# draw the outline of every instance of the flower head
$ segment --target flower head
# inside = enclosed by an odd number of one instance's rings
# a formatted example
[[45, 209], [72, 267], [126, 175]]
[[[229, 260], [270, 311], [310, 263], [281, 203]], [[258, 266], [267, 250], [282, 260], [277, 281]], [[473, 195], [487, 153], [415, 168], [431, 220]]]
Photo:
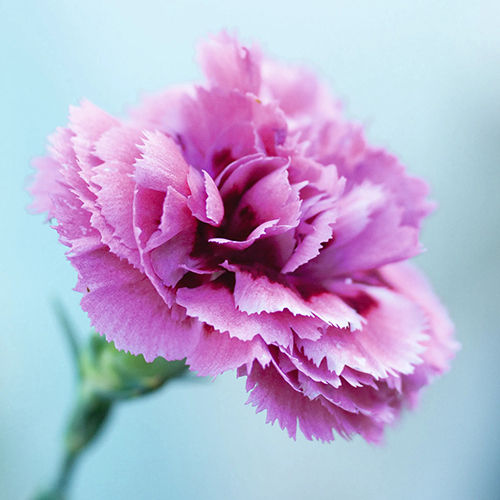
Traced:
[[249, 402], [295, 437], [297, 424], [308, 439], [333, 440], [333, 430], [345, 437], [358, 433], [371, 442], [380, 441], [384, 427], [394, 421], [405, 404], [414, 404], [421, 387], [446, 369], [456, 348], [450, 321], [424, 278], [405, 262], [422, 250], [418, 240], [421, 221], [432, 209], [425, 182], [408, 175], [395, 157], [366, 143], [361, 128], [343, 119], [340, 105], [311, 73], [299, 68], [283, 66], [263, 57], [257, 48], [246, 48], [224, 33], [202, 44], [199, 58], [207, 79], [206, 85], [177, 87], [147, 98], [124, 120], [116, 119], [88, 102], [71, 109], [68, 127], [58, 129], [51, 138], [48, 156], [35, 160], [37, 172], [32, 188], [35, 209], [56, 220], [60, 240], [69, 247], [68, 257], [79, 273], [77, 290], [83, 293], [82, 304], [95, 328], [118, 347], [152, 360], [160, 355], [169, 360], [184, 359], [199, 375], [215, 375], [234, 369], [248, 380]]

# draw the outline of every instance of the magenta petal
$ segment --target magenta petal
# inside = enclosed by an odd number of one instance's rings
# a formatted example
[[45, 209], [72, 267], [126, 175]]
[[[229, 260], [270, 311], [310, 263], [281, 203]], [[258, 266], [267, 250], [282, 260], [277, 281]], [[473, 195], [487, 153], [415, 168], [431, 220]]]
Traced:
[[204, 186], [206, 193], [207, 198], [206, 201], [206, 210], [207, 218], [211, 221], [217, 226], [221, 223], [224, 216], [224, 206], [218, 190], [211, 176], [205, 171], [203, 172], [204, 178]]
[[188, 205], [194, 215], [197, 219], [210, 225], [219, 226], [222, 221], [224, 214], [224, 205], [218, 190], [211, 176], [205, 170], [201, 173], [190, 167], [187, 178], [191, 194], [188, 198]]
[[281, 225], [287, 225], [294, 228], [299, 222], [301, 202], [298, 193], [298, 188], [291, 186], [288, 180], [287, 165], [278, 169], [268, 174], [257, 182], [247, 190], [240, 200], [238, 206], [235, 211], [231, 222], [233, 226], [239, 226], [245, 224], [248, 217], [251, 217], [252, 222], [255, 226], [271, 220], [278, 219]]
[[254, 364], [247, 380], [247, 390], [251, 392], [247, 402], [255, 406], [257, 412], [267, 410], [266, 422], [274, 423], [276, 419], [282, 429], [286, 429], [291, 438], [296, 438], [297, 423], [307, 439], [315, 439], [328, 442], [334, 439], [333, 430], [337, 431], [341, 436], [348, 438], [355, 433], [361, 434], [370, 442], [380, 442], [383, 426], [363, 415], [352, 414], [334, 406], [326, 400], [316, 399], [312, 400], [286, 383], [273, 366], [263, 369], [259, 366]]
[[196, 222], [191, 213], [187, 205], [187, 198], [179, 193], [173, 188], [169, 186], [163, 204], [163, 210], [158, 228], [151, 235], [144, 250], [149, 251], [159, 246], [184, 231], [193, 233], [196, 229]]
[[276, 313], [279, 314], [286, 315], [287, 320], [294, 332], [299, 338], [313, 340], [318, 340], [321, 336], [321, 330], [324, 326], [323, 321], [318, 318], [312, 318], [309, 316], [296, 316], [291, 314], [286, 311], [282, 313]]
[[376, 388], [370, 387], [355, 388], [345, 383], [336, 389], [330, 385], [312, 380], [305, 375], [299, 373], [299, 379], [301, 388], [306, 396], [312, 399], [321, 397], [328, 401], [333, 405], [349, 413], [366, 415], [375, 421], [384, 425], [393, 423], [402, 408], [403, 400], [403, 396], [390, 389], [385, 384], [380, 384]]
[[151, 263], [155, 273], [165, 285], [173, 287], [184, 275], [186, 271], [183, 265], [188, 259], [193, 247], [195, 237], [194, 233], [184, 231], [173, 238], [154, 249], [150, 252]]
[[426, 183], [409, 175], [395, 157], [369, 145], [360, 126], [344, 120], [340, 104], [311, 72], [263, 59], [258, 49], [241, 46], [236, 39], [224, 33], [202, 44], [199, 55], [208, 84], [179, 86], [147, 99], [125, 119], [118, 119], [86, 101], [70, 110], [69, 124], [51, 136], [46, 157], [34, 160], [33, 211], [46, 211], [80, 276], [76, 289], [83, 294], [82, 304], [96, 329], [119, 347], [153, 360], [156, 356], [186, 360], [192, 370], [212, 377], [231, 369], [248, 378], [249, 400], [259, 411], [267, 409], [267, 421], [277, 421], [295, 438], [297, 425], [308, 439], [332, 440], [335, 434], [348, 438], [358, 433], [370, 442], [379, 442], [385, 427], [395, 421], [404, 406], [415, 406], [422, 388], [446, 370], [457, 348], [450, 319], [425, 280], [404, 262], [422, 250], [418, 241], [421, 222], [432, 208]]
[[222, 197], [238, 196], [253, 185], [259, 180], [277, 169], [282, 167], [288, 163], [285, 158], [273, 157], [269, 158], [261, 154], [252, 154], [244, 157], [230, 164], [220, 173], [216, 179], [216, 183], [219, 187]]
[[292, 383], [289, 379], [289, 383], [298, 390], [300, 390], [300, 374], [301, 374], [314, 381], [323, 383], [335, 388], [340, 387], [343, 382], [341, 376], [329, 370], [325, 362], [322, 363], [318, 366], [297, 350], [292, 353], [281, 350], [278, 362], [280, 370], [287, 373], [292, 373], [296, 372], [298, 378]]
[[332, 430], [335, 421], [331, 414], [317, 401], [312, 401], [293, 389], [283, 380], [272, 366], [264, 370], [255, 364], [247, 379], [247, 389], [250, 393], [247, 403], [256, 406], [256, 412], [267, 411], [266, 423], [273, 423], [277, 420], [281, 428], [287, 430], [290, 437], [296, 439], [297, 419], [301, 429], [309, 440], [315, 438], [324, 441], [334, 440]]

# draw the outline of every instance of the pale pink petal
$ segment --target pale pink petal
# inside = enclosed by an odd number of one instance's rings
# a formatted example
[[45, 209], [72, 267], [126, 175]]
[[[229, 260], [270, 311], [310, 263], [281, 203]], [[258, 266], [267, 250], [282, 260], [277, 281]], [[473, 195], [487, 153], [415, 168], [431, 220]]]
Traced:
[[424, 343], [426, 350], [421, 356], [431, 368], [432, 372], [438, 374], [448, 370], [450, 362], [461, 345], [453, 338], [454, 328], [446, 310], [440, 302], [426, 278], [413, 266], [405, 263], [385, 266], [380, 271], [384, 279], [395, 289], [417, 304], [425, 315], [428, 321], [428, 327], [426, 331], [430, 337]]
[[29, 187], [29, 191], [34, 198], [29, 207], [33, 212], [38, 213], [46, 212], [48, 219], [54, 216], [53, 214], [54, 206], [53, 197], [64, 195], [67, 189], [63, 184], [65, 179], [61, 175], [59, 162], [50, 157], [39, 157], [32, 160], [32, 164], [36, 171], [33, 176], [33, 181]]
[[84, 209], [81, 202], [75, 195], [71, 196], [53, 196], [53, 216], [57, 221], [56, 229], [59, 235], [59, 241], [70, 248], [70, 255], [77, 255], [93, 249], [102, 246], [100, 234], [90, 224], [91, 215], [88, 211]]
[[72, 142], [74, 150], [80, 169], [80, 174], [85, 181], [90, 182], [94, 167], [103, 161], [98, 157], [95, 150], [95, 144], [104, 133], [113, 127], [119, 125], [119, 121], [87, 100], [84, 100], [79, 107], [70, 107], [70, 113], [69, 128], [75, 134], [72, 138]]
[[144, 133], [144, 144], [139, 147], [142, 153], [142, 157], [135, 162], [135, 180], [140, 185], [147, 188], [165, 192], [170, 185], [180, 193], [187, 196], [189, 192], [187, 181], [188, 166], [183, 157], [178, 147], [171, 138], [157, 131], [152, 133]]
[[166, 196], [162, 192], [138, 186], [136, 186], [133, 211], [134, 217], [134, 225], [136, 240], [140, 255], [143, 268], [145, 275], [150, 281], [167, 305], [171, 307], [174, 302], [174, 294], [164, 282], [159, 278], [154, 269], [151, 260], [151, 254], [148, 245], [153, 235], [157, 235], [161, 221]]
[[335, 245], [340, 246], [344, 245], [356, 237], [370, 224], [375, 212], [387, 202], [387, 198], [384, 194], [382, 186], [372, 184], [368, 182], [364, 182], [354, 187], [339, 200], [336, 205], [338, 215], [334, 225], [335, 235]]
[[263, 95], [278, 100], [280, 106], [289, 116], [296, 117], [307, 114], [307, 119], [316, 118], [322, 115], [339, 115], [341, 107], [338, 101], [333, 99], [330, 93], [312, 72], [304, 68], [281, 64], [275, 61], [265, 60], [262, 68], [263, 76]]
[[188, 315], [210, 325], [221, 332], [227, 332], [232, 337], [247, 341], [260, 335], [267, 344], [276, 343], [285, 346], [291, 345], [292, 337], [292, 332], [288, 323], [269, 314], [248, 314], [237, 309], [232, 294], [226, 287], [212, 283], [208, 283], [195, 288], [180, 288], [177, 293], [177, 303], [186, 308]]
[[291, 288], [277, 281], [270, 281], [264, 274], [256, 275], [241, 269], [239, 269], [235, 266], [226, 266], [226, 268], [235, 272], [235, 279], [234, 298], [236, 306], [241, 310], [249, 314], [265, 312], [271, 313], [287, 309], [295, 315], [312, 316], [313, 314], [300, 295]]
[[256, 360], [261, 366], [265, 366], [270, 362], [271, 358], [266, 345], [262, 339], [257, 337], [249, 341], [243, 341], [237, 338], [230, 337], [227, 333], [211, 330], [205, 328], [194, 351], [187, 358], [187, 362], [191, 369], [195, 371], [200, 376], [216, 376], [228, 370], [233, 370], [245, 366], [249, 366]]
[[135, 354], [143, 354], [146, 360], [150, 361], [159, 356], [171, 360], [184, 358], [193, 350], [199, 341], [200, 327], [195, 320], [188, 318], [179, 321], [167, 306], [144, 275], [125, 262], [120, 260], [102, 247], [93, 252], [73, 258], [72, 261], [79, 273], [79, 288], [85, 293], [81, 303], [83, 308], [88, 314], [92, 324], [97, 331], [104, 334], [109, 341], [113, 341], [118, 349], [123, 349]]
[[121, 125], [109, 129], [100, 136], [95, 145], [95, 150], [96, 156], [100, 158], [103, 162], [115, 161], [130, 165], [126, 173], [133, 173], [132, 165], [139, 156], [140, 152], [138, 147], [142, 142], [142, 134], [140, 129]]
[[298, 243], [293, 253], [281, 270], [284, 274], [296, 271], [300, 267], [319, 255], [320, 251], [324, 244], [332, 238], [333, 234], [333, 229], [337, 215], [337, 210], [333, 207], [315, 215], [313, 220], [309, 222], [305, 216], [297, 228], [296, 237]]
[[181, 85], [175, 85], [157, 93], [144, 95], [138, 105], [132, 108], [129, 113], [133, 124], [142, 130], [158, 130], [178, 140], [177, 132], [182, 128], [185, 119], [184, 117], [186, 110], [192, 101], [191, 97], [195, 94], [195, 89], [193, 85], [189, 84], [183, 84]]
[[208, 90], [198, 87], [194, 96], [185, 99], [182, 106], [181, 119], [176, 131], [176, 138], [182, 146], [184, 156], [188, 163], [199, 170], [206, 170], [215, 178], [228, 164], [241, 157], [259, 152], [274, 155], [278, 144], [282, 144], [286, 135], [286, 120], [281, 111], [272, 103], [266, 104], [249, 94], [217, 88]]
[[101, 187], [96, 195], [96, 201], [107, 224], [112, 228], [113, 236], [119, 239], [126, 246], [131, 249], [136, 249], [136, 245], [133, 224], [133, 201], [135, 185], [134, 181], [128, 174], [132, 173], [132, 165], [120, 161], [110, 160], [96, 167], [92, 180], [96, 184]]
[[278, 224], [280, 220], [276, 219], [262, 223], [258, 226], [243, 240], [236, 240], [225, 238], [210, 238], [208, 241], [215, 244], [237, 250], [243, 250], [249, 247], [259, 239], [263, 237], [290, 230], [291, 226], [282, 226]]
[[314, 260], [309, 263], [313, 266], [306, 271], [327, 273], [331, 276], [347, 275], [354, 272], [373, 269], [386, 264], [405, 260], [418, 254], [423, 250], [418, 241], [419, 231], [413, 227], [402, 225], [403, 209], [390, 205], [381, 209], [372, 215], [372, 219], [362, 232], [354, 238], [342, 245], [336, 245], [335, 241]]
[[369, 374], [378, 379], [392, 375], [413, 373], [415, 365], [422, 363], [421, 353], [425, 350], [424, 343], [427, 339], [425, 318], [418, 307], [401, 295], [383, 288], [369, 287], [361, 287], [353, 290], [352, 302], [358, 301], [366, 311], [361, 312], [367, 321], [360, 330], [353, 331], [331, 327], [327, 329], [319, 340], [314, 342], [301, 339], [297, 341], [298, 346], [303, 349], [304, 354], [318, 365], [325, 359], [330, 370], [340, 374], [346, 366]]
[[396, 203], [404, 209], [402, 220], [402, 224], [420, 227], [422, 219], [434, 209], [434, 203], [426, 199], [429, 189], [427, 182], [407, 174], [403, 165], [392, 155], [383, 150], [369, 148], [351, 175], [353, 182], [362, 182], [367, 180], [373, 183], [382, 185], [386, 190], [390, 190], [392, 196]]
[[256, 94], [259, 92], [260, 84], [260, 53], [255, 47], [251, 49], [240, 45], [237, 40], [231, 37], [227, 33], [223, 32], [220, 34], [210, 38], [202, 43], [198, 49], [198, 56], [200, 64], [208, 80], [211, 85], [229, 89], [237, 89], [243, 92], [252, 92]]
[[343, 300], [334, 293], [325, 292], [313, 295], [307, 300], [307, 304], [317, 317], [324, 321], [326, 324], [340, 328], [345, 328], [350, 327], [351, 330], [357, 330], [361, 328], [361, 319], [359, 314]]

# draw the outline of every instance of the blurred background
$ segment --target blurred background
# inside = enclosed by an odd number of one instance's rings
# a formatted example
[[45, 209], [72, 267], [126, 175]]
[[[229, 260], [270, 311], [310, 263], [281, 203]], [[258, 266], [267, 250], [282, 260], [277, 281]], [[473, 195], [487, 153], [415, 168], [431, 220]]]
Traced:
[[89, 322], [79, 308], [79, 297], [72, 289], [77, 279], [53, 230], [25, 210], [30, 199], [24, 190], [31, 157], [44, 153], [46, 136], [67, 120], [67, 107], [85, 97], [112, 113], [122, 114], [142, 93], [201, 77], [193, 56], [198, 40], [223, 28], [234, 29], [246, 41], [258, 41], [266, 51], [282, 59], [306, 63], [323, 75], [346, 104], [347, 115], [366, 125], [371, 141], [396, 153], [413, 173], [428, 179], [440, 208], [425, 224], [422, 240], [429, 251], [417, 259], [452, 314], [462, 346], [451, 372], [425, 391], [419, 409], [388, 430], [385, 447], [373, 447], [358, 439], [325, 445], [300, 438], [295, 442], [276, 426], [264, 425], [264, 414], [257, 415], [245, 402], [244, 382], [231, 373], [214, 380], [175, 384], [150, 397], [121, 405], [101, 440], [83, 458], [74, 481], [73, 499], [288, 499], [347, 500], [500, 499], [500, 321], [500, 198], [500, 2], [494, 1], [281, 1], [108, 0], [104, 1], [26, 0], [19, 2], [0, 0], [0, 123], [2, 243], [0, 253], [0, 499], [25, 499], [52, 477], [59, 459], [61, 433], [73, 398], [74, 380], [70, 357], [50, 304], [53, 297], [61, 298], [84, 338]]

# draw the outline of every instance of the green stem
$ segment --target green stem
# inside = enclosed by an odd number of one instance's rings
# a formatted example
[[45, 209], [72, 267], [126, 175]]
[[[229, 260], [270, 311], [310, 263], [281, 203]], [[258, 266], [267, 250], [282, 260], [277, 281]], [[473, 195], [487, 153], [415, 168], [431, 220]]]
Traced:
[[56, 316], [58, 320], [62, 331], [68, 343], [69, 348], [75, 362], [75, 366], [78, 367], [78, 361], [80, 353], [80, 347], [78, 343], [76, 331], [70, 318], [59, 299], [55, 298], [53, 301], [53, 308]]
[[77, 458], [77, 455], [73, 454], [67, 454], [64, 458], [59, 475], [52, 490], [61, 497], [65, 497], [68, 488], [71, 477], [73, 473]]
[[64, 445], [64, 454], [58, 475], [52, 487], [48, 490], [40, 495], [36, 496], [34, 500], [66, 500], [68, 488], [77, 462], [81, 455], [96, 438], [99, 434], [107, 420], [113, 403], [111, 399], [98, 395], [90, 388], [84, 386], [80, 389], [80, 394], [68, 425], [65, 436]]
[[68, 490], [75, 467], [81, 455], [99, 435], [109, 418], [112, 407], [118, 402], [128, 400], [156, 391], [169, 381], [183, 377], [188, 372], [184, 361], [169, 361], [159, 358], [148, 364], [142, 356], [135, 356], [116, 349], [113, 344], [96, 334], [92, 335], [86, 345], [82, 347], [78, 345], [74, 331], [68, 318], [63, 309], [59, 307], [58, 316], [67, 338], [74, 357], [78, 378], [78, 396], [65, 433], [63, 457], [59, 472], [51, 488], [33, 498], [36, 500], [67, 500]]

